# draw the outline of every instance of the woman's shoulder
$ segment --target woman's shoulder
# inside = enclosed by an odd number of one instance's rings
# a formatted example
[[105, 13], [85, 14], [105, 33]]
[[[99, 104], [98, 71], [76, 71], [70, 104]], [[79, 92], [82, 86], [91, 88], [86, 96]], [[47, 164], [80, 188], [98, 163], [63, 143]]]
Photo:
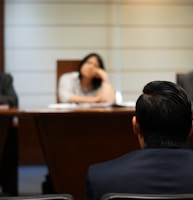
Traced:
[[74, 79], [78, 78], [79, 74], [78, 72], [68, 72], [70, 73], [65, 73], [59, 78], [64, 79]]

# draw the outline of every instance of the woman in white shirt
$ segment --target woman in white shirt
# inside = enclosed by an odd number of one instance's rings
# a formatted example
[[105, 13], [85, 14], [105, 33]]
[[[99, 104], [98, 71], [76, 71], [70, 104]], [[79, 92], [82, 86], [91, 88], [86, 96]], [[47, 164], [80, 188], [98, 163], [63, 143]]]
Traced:
[[77, 72], [65, 73], [67, 74], [62, 75], [59, 81], [59, 95], [60, 101], [64, 103], [68, 102], [79, 103], [84, 103], [107, 102], [115, 102], [115, 93], [113, 88], [111, 84], [104, 66], [102, 58], [97, 54], [96, 53], [92, 53], [88, 55], [80, 62], [79, 69]]

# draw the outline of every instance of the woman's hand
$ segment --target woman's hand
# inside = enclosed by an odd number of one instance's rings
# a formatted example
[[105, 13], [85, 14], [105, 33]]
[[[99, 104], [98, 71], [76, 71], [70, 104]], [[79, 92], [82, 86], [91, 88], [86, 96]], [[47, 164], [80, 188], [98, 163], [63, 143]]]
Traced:
[[98, 78], [99, 78], [103, 81], [104, 81], [108, 80], [108, 76], [105, 70], [104, 70], [100, 68], [95, 68], [94, 71], [95, 76], [93, 77]]

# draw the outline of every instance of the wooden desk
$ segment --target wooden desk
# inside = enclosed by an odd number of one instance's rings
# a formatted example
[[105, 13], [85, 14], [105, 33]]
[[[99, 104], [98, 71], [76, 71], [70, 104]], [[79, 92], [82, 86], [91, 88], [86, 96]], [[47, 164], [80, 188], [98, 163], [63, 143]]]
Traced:
[[[19, 116], [19, 132], [21, 131], [23, 126], [26, 126], [26, 121], [32, 120], [35, 127], [34, 137], [38, 138], [42, 148], [44, 157], [50, 173], [54, 188], [55, 193], [69, 193], [73, 195], [76, 200], [83, 200], [85, 193], [85, 185], [86, 175], [89, 165], [100, 162], [112, 159], [134, 150], [139, 149], [137, 138], [133, 133], [131, 122], [132, 117], [134, 114], [134, 110], [125, 108], [94, 108], [90, 109], [58, 110], [40, 110], [22, 111], [16, 110], [0, 111], [0, 128], [1, 132], [0, 137], [0, 157], [3, 164], [3, 171], [1, 168], [1, 178], [5, 193], [12, 195], [17, 195], [17, 163], [18, 165], [17, 145], [21, 138], [17, 138], [19, 134], [13, 131], [13, 116]], [[11, 152], [9, 149], [11, 146]]]
[[61, 111], [54, 110], [42, 111], [28, 111], [22, 114], [22, 117], [19, 123], [22, 123], [22, 118], [34, 118], [47, 165], [53, 182], [54, 189], [56, 193], [70, 193], [78, 200], [84, 199], [86, 175], [89, 165], [99, 162], [112, 159], [139, 148], [136, 136], [133, 135], [131, 120], [134, 113], [134, 109], [118, 108], [94, 108], [90, 109], [69, 110]]

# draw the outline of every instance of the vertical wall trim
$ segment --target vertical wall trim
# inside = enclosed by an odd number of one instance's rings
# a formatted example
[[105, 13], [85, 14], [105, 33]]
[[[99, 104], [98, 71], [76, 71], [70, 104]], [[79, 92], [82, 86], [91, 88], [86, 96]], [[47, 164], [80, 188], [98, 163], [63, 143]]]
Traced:
[[4, 0], [1, 0], [0, 3], [0, 72], [4, 71]]
[[122, 91], [121, 82], [121, 30], [120, 25], [121, 27], [120, 16], [120, 0], [117, 0], [116, 3], [116, 33], [115, 37], [117, 38], [115, 38], [116, 44], [116, 100], [119, 104], [122, 100], [122, 96], [121, 91]]

